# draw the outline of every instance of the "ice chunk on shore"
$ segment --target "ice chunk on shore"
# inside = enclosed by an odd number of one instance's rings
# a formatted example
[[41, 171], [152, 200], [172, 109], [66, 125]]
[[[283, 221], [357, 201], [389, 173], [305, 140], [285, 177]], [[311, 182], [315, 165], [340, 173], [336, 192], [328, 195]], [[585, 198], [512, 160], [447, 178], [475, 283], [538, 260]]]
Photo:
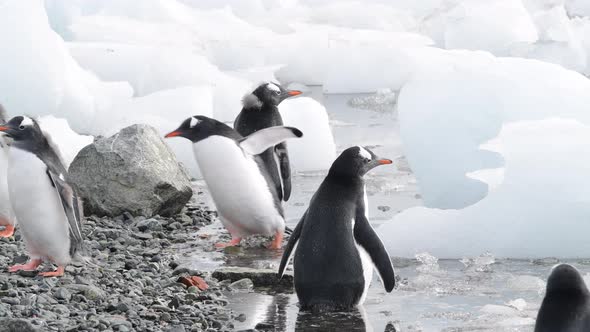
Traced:
[[548, 257], [569, 258], [588, 257], [590, 253], [590, 244], [587, 240], [587, 217], [590, 213], [590, 178], [586, 175], [590, 167], [590, 126], [574, 120], [556, 119], [518, 122], [505, 125], [496, 141], [501, 144], [506, 167], [504, 183], [478, 203], [460, 210], [443, 210], [418, 207], [409, 209], [399, 214], [390, 222], [380, 227], [378, 231], [390, 253], [395, 256], [412, 257], [417, 253], [427, 251], [440, 258], [459, 258], [463, 256], [474, 256], [482, 252], [491, 252], [497, 257], [524, 258], [539, 258]]
[[303, 132], [303, 137], [296, 140], [292, 140], [287, 143], [290, 155], [293, 171], [325, 170], [329, 168], [336, 157], [336, 148], [330, 126], [327, 112], [324, 106], [312, 99], [307, 97], [303, 97], [284, 101], [279, 107], [285, 125], [295, 127], [299, 129]]
[[[532, 60], [509, 58], [496, 58], [484, 53], [445, 51], [443, 59], [450, 59], [449, 63], [441, 63], [415, 75], [402, 89], [398, 98], [398, 108], [401, 134], [407, 159], [417, 178], [425, 205], [438, 208], [462, 208], [477, 202], [487, 195], [488, 187], [485, 183], [466, 176], [466, 173], [503, 167], [504, 162], [501, 154], [487, 149], [481, 149], [480, 145], [497, 136], [503, 124], [524, 120], [536, 120], [551, 117], [573, 118], [590, 124], [590, 113], [586, 110], [590, 102], [590, 80], [576, 72], [567, 70], [559, 66]], [[488, 173], [486, 182], [497, 184]], [[481, 177], [481, 172], [474, 177]]]
[[53, 114], [67, 118], [74, 129], [81, 132], [93, 132], [91, 121], [97, 109], [106, 107], [120, 99], [131, 97], [132, 90], [127, 83], [107, 83], [99, 81], [96, 77], [82, 69], [70, 55], [64, 42], [50, 27], [43, 3], [35, 0], [9, 0], [2, 2], [0, 12], [0, 44], [6, 45], [0, 53], [0, 100], [10, 115], [27, 114], [32, 116]]

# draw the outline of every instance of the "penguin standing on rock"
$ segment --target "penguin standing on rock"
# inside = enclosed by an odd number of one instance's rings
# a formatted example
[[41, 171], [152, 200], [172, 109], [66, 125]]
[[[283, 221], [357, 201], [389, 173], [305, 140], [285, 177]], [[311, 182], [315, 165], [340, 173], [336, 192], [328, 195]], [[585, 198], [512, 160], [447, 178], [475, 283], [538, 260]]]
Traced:
[[[278, 109], [278, 105], [284, 100], [290, 97], [299, 95], [303, 92], [296, 90], [287, 90], [278, 84], [274, 83], [263, 83], [255, 89], [252, 93], [245, 96], [242, 101], [243, 108], [234, 123], [234, 127], [237, 132], [243, 136], [249, 135], [259, 130], [270, 127], [283, 125], [283, 121]], [[270, 176], [270, 180], [269, 185], [275, 185], [279, 201], [288, 201], [291, 193], [291, 172], [289, 159], [286, 144], [282, 142], [259, 154]]]
[[[0, 136], [0, 226], [4, 227], [4, 229], [0, 231], [0, 237], [10, 237], [14, 234], [15, 226], [15, 218], [9, 198], [7, 178], [7, 174], [9, 155], [9, 148], [8, 141], [2, 136]], [[5, 110], [1, 104], [0, 107], [0, 125], [6, 124], [7, 119], [7, 115]]]
[[302, 137], [302, 132], [295, 128], [278, 126], [260, 130], [244, 138], [232, 128], [219, 121], [203, 116], [193, 116], [182, 123], [178, 128], [165, 137], [184, 137], [192, 142], [196, 160], [213, 199], [222, 223], [232, 236], [231, 242], [216, 244], [217, 248], [238, 245], [243, 237], [256, 234], [276, 236], [269, 248], [280, 249], [285, 228], [284, 215], [281, 202], [277, 199], [276, 188], [268, 185], [269, 175], [261, 160], [257, 155], [271, 147], [287, 139]]
[[541, 305], [537, 318], [534, 332], [585, 332], [590, 331], [590, 293], [586, 285], [584, 280], [576, 268], [567, 264], [561, 264], [553, 268], [553, 269], [548, 279], [545, 297]]
[[387, 292], [391, 292], [395, 285], [394, 269], [389, 256], [381, 241], [369, 223], [366, 191], [363, 177], [369, 170], [380, 165], [391, 164], [391, 160], [378, 158], [370, 150], [357, 146], [346, 149], [333, 163], [326, 178], [312, 198], [309, 207], [294, 230], [285, 249], [278, 272], [282, 276], [293, 253], [294, 253], [294, 284], [302, 310], [310, 310], [314, 312], [350, 310], [355, 306], [364, 302], [373, 275], [373, 266], [377, 269], [381, 280]]
[[82, 247], [81, 222], [83, 216], [80, 199], [75, 191], [67, 182], [67, 171], [58, 148], [48, 134], [43, 132], [36, 121], [28, 117], [18, 116], [0, 126], [0, 130], [12, 141], [10, 152], [10, 161], [8, 169], [8, 186], [11, 203], [19, 223], [19, 227], [28, 250], [31, 261], [23, 265], [16, 265], [9, 268], [10, 272], [35, 270], [45, 259], [59, 266], [56, 271], [40, 273], [44, 277], [60, 276], [64, 275], [65, 267]]

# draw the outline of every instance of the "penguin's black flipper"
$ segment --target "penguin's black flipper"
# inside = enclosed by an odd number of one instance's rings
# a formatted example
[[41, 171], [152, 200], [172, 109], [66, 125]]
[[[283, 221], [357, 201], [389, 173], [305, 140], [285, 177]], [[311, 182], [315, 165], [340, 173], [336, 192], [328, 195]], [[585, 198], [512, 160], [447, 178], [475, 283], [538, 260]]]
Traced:
[[83, 217], [83, 213], [81, 200], [75, 191], [64, 179], [63, 173], [57, 174], [48, 168], [47, 173], [49, 176], [51, 181], [56, 189], [68, 220], [69, 231], [71, 244], [70, 245], [70, 254], [72, 255], [82, 248], [83, 240], [81, 232], [81, 220]]
[[247, 153], [253, 155], [257, 155], [274, 146], [290, 138], [299, 138], [303, 136], [302, 132], [296, 128], [292, 127], [278, 126], [258, 130], [239, 141], [240, 147]]
[[293, 231], [286, 246], [285, 247], [279, 268], [279, 276], [282, 277], [289, 262], [293, 254], [301, 233], [307, 212], [307, 209], [306, 211]]
[[375, 267], [378, 271], [382, 282], [387, 292], [391, 292], [395, 285], [395, 276], [393, 266], [391, 260], [380, 239], [372, 228], [364, 214], [364, 211], [358, 211], [356, 218], [353, 233], [357, 244], [364, 248], [369, 255]]
[[282, 189], [283, 193], [282, 198], [285, 202], [289, 200], [291, 192], [291, 174], [290, 163], [286, 145], [287, 144], [283, 142], [275, 146], [275, 152], [277, 156], [279, 162], [280, 174], [282, 181]]

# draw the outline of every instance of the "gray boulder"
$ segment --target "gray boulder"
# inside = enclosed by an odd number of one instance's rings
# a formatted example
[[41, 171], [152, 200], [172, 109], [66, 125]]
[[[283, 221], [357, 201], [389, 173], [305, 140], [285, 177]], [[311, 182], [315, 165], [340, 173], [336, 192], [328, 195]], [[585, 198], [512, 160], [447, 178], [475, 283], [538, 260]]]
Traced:
[[132, 215], [150, 217], [156, 215], [169, 216], [179, 213], [192, 196], [192, 190], [188, 174], [177, 161], [174, 154], [166, 144], [155, 129], [146, 125], [133, 125], [123, 129], [118, 133], [108, 138], [99, 138], [93, 143], [82, 149], [70, 165], [69, 176], [84, 200], [85, 213], [114, 217], [129, 211]]

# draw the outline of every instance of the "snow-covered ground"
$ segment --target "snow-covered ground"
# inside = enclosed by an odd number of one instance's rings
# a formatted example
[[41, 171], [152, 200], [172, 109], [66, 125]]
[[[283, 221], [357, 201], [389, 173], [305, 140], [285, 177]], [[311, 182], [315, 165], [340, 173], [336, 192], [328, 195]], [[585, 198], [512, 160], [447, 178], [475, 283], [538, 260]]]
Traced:
[[[10, 114], [51, 115], [66, 119], [73, 130], [85, 135], [108, 135], [132, 123], [148, 123], [164, 133], [192, 114], [204, 114], [230, 123], [240, 109], [241, 97], [262, 81], [274, 80], [290, 86], [320, 86], [325, 95], [380, 92], [377, 96], [349, 101], [358, 108], [376, 101], [394, 107], [399, 116], [399, 142], [386, 132], [371, 142], [347, 140], [346, 144], [399, 145], [405, 157], [397, 167], [412, 169], [425, 207], [414, 207], [393, 218], [392, 212], [379, 231], [392, 251], [408, 257], [426, 250], [443, 259], [488, 251], [502, 257], [590, 257], [590, 247], [583, 241], [590, 197], [586, 192], [588, 163], [590, 83], [585, 75], [590, 74], [590, 5], [584, 0], [369, 0], [44, 0], [0, 0], [0, 101]], [[312, 99], [311, 91], [302, 97], [285, 101], [281, 107], [286, 123], [302, 128], [306, 138], [290, 144], [294, 169], [299, 172], [326, 171], [340, 146], [334, 139], [334, 131], [346, 131], [346, 123], [330, 123], [326, 106]], [[169, 142], [180, 159], [196, 177], [199, 173], [186, 142]], [[89, 139], [71, 137], [63, 148], [71, 156]], [[361, 114], [345, 119], [349, 123], [364, 123]]]

